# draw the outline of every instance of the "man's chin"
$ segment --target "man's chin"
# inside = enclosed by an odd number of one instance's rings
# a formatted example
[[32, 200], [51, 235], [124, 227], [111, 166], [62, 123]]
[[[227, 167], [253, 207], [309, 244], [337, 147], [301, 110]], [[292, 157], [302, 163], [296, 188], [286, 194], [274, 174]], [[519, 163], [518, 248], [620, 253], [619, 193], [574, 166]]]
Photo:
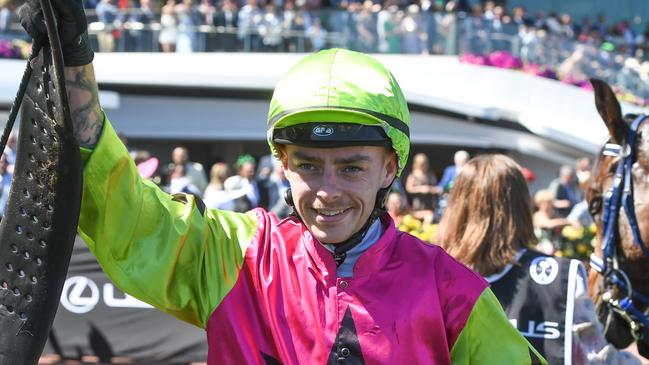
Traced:
[[352, 234], [347, 235], [339, 234], [328, 234], [321, 232], [314, 233], [312, 230], [313, 237], [314, 236], [320, 243], [325, 244], [329, 244], [334, 245], [339, 244], [347, 240], [351, 235]]

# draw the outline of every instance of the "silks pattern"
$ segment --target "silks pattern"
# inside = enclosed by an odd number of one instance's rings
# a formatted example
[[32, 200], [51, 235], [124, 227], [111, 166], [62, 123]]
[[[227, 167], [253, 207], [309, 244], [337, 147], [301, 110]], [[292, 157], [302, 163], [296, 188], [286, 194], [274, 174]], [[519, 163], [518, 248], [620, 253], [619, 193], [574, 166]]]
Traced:
[[451, 258], [439, 248], [397, 230], [388, 215], [380, 217], [386, 229], [382, 237], [358, 259], [352, 278], [338, 278], [332, 255], [312, 237], [308, 230], [295, 218], [280, 220], [259, 208], [245, 214], [206, 209], [200, 200], [188, 195], [168, 195], [141, 177], [107, 121], [100, 141], [94, 151], [82, 151], [86, 160], [84, 191], [79, 231], [111, 279], [123, 290], [180, 319], [206, 329], [209, 345], [208, 364], [540, 364], [545, 362], [507, 320], [497, 300], [483, 279]]

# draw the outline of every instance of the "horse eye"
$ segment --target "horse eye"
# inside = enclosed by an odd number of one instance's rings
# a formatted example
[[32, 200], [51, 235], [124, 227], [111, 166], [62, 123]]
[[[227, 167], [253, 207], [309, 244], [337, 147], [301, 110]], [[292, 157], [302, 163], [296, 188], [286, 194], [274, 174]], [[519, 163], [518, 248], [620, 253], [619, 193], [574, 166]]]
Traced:
[[590, 200], [588, 208], [589, 212], [592, 216], [594, 216], [600, 212], [602, 204], [602, 196], [600, 195], [596, 195]]

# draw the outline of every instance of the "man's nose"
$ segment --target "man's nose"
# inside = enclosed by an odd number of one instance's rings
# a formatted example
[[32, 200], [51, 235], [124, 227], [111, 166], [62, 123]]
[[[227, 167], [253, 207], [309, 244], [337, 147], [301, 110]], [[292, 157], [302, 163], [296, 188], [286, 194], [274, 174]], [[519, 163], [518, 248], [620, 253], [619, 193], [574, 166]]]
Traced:
[[334, 168], [325, 168], [322, 175], [322, 180], [317, 193], [318, 197], [324, 200], [335, 200], [341, 195], [341, 191], [340, 180]]

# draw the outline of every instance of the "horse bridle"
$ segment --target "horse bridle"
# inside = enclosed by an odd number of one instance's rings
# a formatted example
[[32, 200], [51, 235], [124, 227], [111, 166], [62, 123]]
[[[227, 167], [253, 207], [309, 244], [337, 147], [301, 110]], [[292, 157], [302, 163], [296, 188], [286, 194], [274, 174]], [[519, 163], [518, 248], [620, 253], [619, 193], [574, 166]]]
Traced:
[[[603, 255], [601, 259], [592, 253], [590, 262], [592, 267], [603, 276], [605, 290], [601, 297], [609, 311], [609, 317], [615, 313], [628, 324], [633, 340], [649, 345], [649, 297], [634, 290], [627, 275], [620, 267], [619, 258], [621, 247], [618, 224], [618, 220], [620, 208], [624, 209], [633, 237], [634, 244], [640, 247], [645, 257], [649, 260], [649, 249], [644, 245], [640, 232], [635, 212], [632, 178], [632, 167], [636, 160], [636, 146], [638, 129], [645, 120], [649, 119], [649, 115], [640, 115], [634, 119], [630, 126], [623, 145], [607, 143], [602, 150], [602, 155], [617, 157], [621, 159], [617, 164], [613, 182], [606, 193], [604, 201], [602, 222], [603, 230], [602, 249]], [[605, 332], [606, 338], [611, 342], [615, 343], [607, 325], [613, 319], [607, 318]], [[598, 213], [601, 207], [601, 200], [594, 208], [591, 204], [591, 214]], [[625, 294], [622, 298], [613, 294], [618, 291]]]

